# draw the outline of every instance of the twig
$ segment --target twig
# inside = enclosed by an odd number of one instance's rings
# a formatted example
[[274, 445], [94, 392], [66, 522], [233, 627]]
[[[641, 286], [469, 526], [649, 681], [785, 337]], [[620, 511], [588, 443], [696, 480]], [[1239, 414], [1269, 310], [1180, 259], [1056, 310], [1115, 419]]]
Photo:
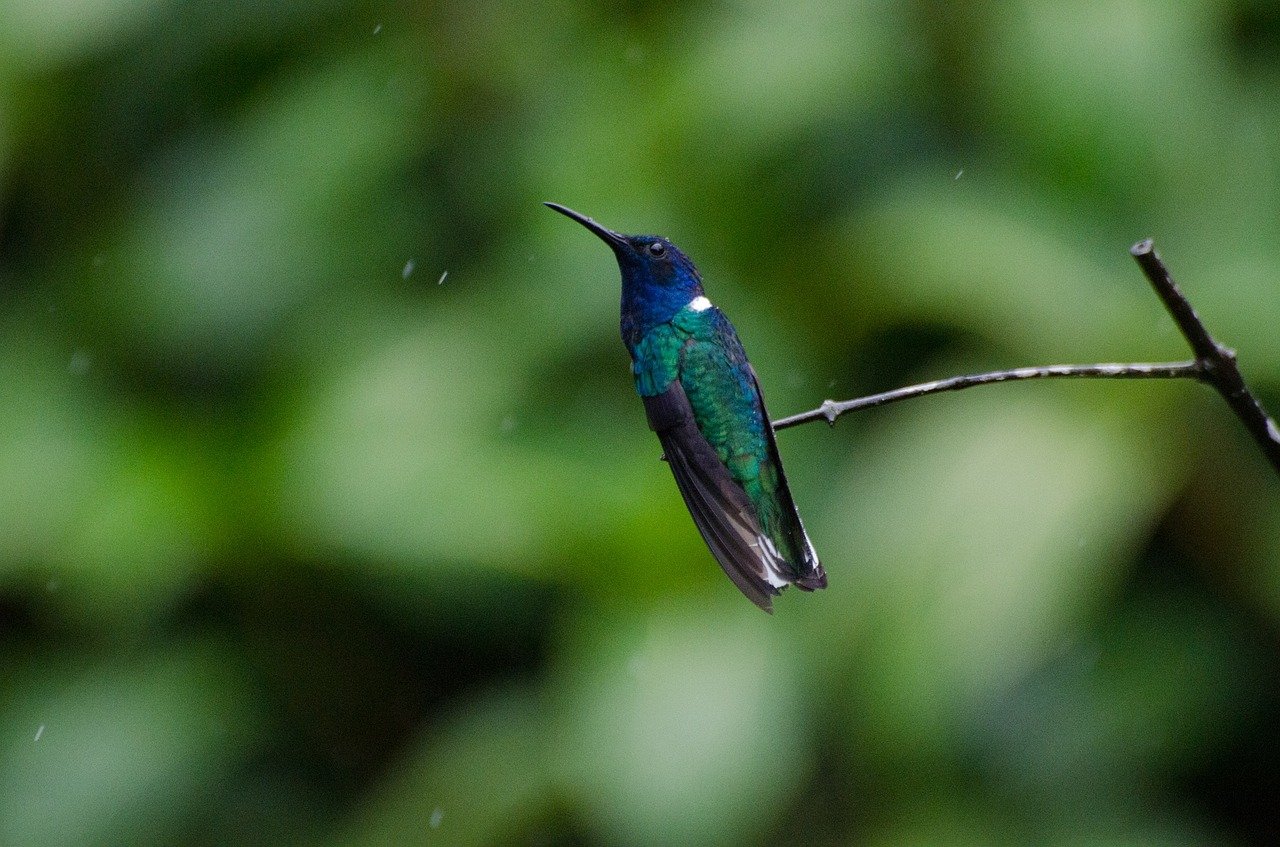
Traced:
[[1276, 471], [1280, 474], [1280, 430], [1245, 383], [1237, 365], [1235, 351], [1218, 342], [1212, 337], [1194, 309], [1173, 280], [1167, 268], [1154, 249], [1153, 241], [1148, 238], [1134, 245], [1130, 251], [1190, 345], [1203, 372], [1203, 380], [1215, 388], [1254, 438], [1262, 452]]
[[1020, 368], [959, 376], [905, 387], [840, 402], [827, 400], [818, 408], [774, 421], [773, 427], [775, 431], [817, 420], [824, 420], [833, 425], [838, 417], [845, 413], [937, 393], [1003, 382], [1055, 378], [1120, 378], [1143, 379], [1180, 378], [1204, 378], [1203, 370], [1195, 360], [1172, 363], [1094, 364], [1088, 365], [1058, 365]]
[[1280, 430], [1244, 382], [1236, 363], [1235, 352], [1214, 340], [1155, 252], [1150, 238], [1131, 247], [1131, 252], [1190, 345], [1197, 358], [1187, 362], [1071, 365], [1028, 367], [953, 377], [844, 401], [825, 400], [818, 408], [777, 420], [772, 424], [775, 431], [817, 420], [824, 420], [831, 426], [844, 413], [878, 406], [931, 394], [1002, 382], [1054, 378], [1118, 378], [1132, 379], [1189, 378], [1210, 384], [1217, 390], [1256, 440], [1269, 462], [1280, 474]]

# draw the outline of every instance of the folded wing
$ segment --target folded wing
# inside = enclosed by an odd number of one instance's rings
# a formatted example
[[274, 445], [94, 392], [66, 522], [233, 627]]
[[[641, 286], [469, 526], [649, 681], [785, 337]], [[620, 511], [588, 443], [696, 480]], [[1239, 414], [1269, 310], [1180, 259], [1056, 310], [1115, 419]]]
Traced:
[[755, 518], [751, 502], [720, 461], [714, 449], [698, 429], [689, 401], [678, 379], [662, 394], [643, 398], [650, 425], [658, 435], [684, 501], [704, 539], [723, 570], [745, 595], [765, 611], [772, 611], [772, 601], [791, 580], [787, 576], [791, 570]]

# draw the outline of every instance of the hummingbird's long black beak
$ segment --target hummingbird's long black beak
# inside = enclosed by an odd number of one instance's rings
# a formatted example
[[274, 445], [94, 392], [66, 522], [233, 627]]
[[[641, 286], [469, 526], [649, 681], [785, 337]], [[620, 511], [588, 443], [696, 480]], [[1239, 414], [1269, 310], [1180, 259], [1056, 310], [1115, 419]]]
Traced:
[[592, 219], [565, 206], [552, 202], [545, 202], [544, 205], [576, 221], [588, 229], [615, 249], [629, 245], [624, 236], [601, 225]]

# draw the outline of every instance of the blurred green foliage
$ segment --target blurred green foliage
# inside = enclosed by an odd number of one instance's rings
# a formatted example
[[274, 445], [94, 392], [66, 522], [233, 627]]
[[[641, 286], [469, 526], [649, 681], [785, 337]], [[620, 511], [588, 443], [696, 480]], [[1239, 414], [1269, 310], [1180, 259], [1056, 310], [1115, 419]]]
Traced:
[[1280, 791], [1280, 486], [1219, 400], [1198, 385], [1081, 383], [1008, 386], [925, 400], [779, 436], [796, 497], [832, 579], [825, 593], [785, 596], [770, 619], [737, 595], [698, 540], [635, 399], [616, 330], [617, 274], [607, 250], [538, 202], [561, 200], [623, 231], [667, 233], [700, 262], [711, 296], [736, 320], [777, 415], [919, 379], [1028, 363], [1186, 358], [1185, 346], [1124, 251], [1151, 234], [1212, 329], [1232, 346], [1272, 410], [1280, 396], [1280, 10], [1259, 0], [924, 3], [767, 2], [443, 3], [0, 0], [0, 845], [495, 844], [1112, 845], [1274, 844]]

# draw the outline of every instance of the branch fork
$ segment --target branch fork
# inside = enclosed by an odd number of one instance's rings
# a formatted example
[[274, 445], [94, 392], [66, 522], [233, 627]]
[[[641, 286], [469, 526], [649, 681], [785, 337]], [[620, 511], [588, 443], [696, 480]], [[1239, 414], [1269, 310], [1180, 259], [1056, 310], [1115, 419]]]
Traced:
[[1151, 239], [1145, 239], [1132, 246], [1130, 252], [1192, 349], [1195, 358], [1189, 361], [1164, 363], [1110, 363], [1029, 367], [957, 376], [843, 401], [825, 400], [818, 408], [777, 420], [772, 424], [775, 431], [817, 420], [825, 420], [831, 427], [842, 414], [931, 394], [1003, 382], [1055, 378], [1193, 379], [1213, 386], [1244, 425], [1276, 472], [1280, 475], [1280, 428], [1266, 412], [1245, 382], [1237, 364], [1236, 351], [1214, 339], [1157, 254]]

